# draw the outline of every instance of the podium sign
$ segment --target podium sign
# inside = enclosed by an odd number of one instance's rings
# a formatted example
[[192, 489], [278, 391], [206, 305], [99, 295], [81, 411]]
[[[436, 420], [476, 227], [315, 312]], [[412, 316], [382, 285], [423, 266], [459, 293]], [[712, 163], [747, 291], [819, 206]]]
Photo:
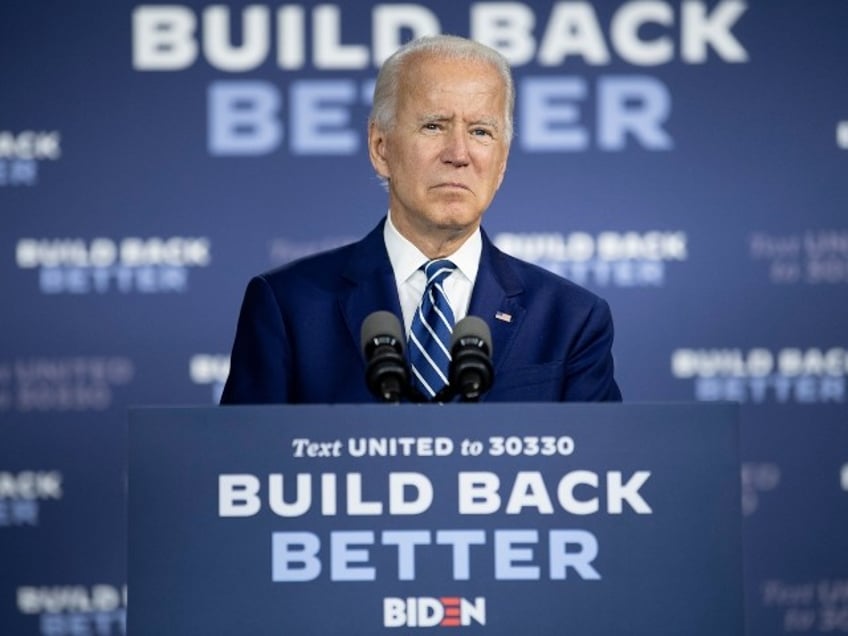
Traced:
[[732, 405], [475, 405], [303, 406], [141, 409], [130, 413], [129, 504], [129, 632], [132, 636], [389, 634], [448, 629], [470, 634], [734, 636], [743, 634], [740, 498], [737, 412]]

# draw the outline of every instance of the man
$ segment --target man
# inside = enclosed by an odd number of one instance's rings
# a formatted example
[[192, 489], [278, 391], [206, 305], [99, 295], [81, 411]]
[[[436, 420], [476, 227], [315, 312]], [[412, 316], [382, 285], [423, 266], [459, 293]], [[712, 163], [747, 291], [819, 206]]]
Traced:
[[616, 401], [622, 398], [613, 376], [611, 316], [607, 304], [589, 292], [553, 274], [499, 252], [480, 229], [481, 218], [503, 180], [512, 133], [514, 90], [508, 63], [499, 53], [477, 43], [451, 35], [418, 39], [397, 51], [383, 66], [378, 76], [368, 134], [369, 157], [376, 172], [385, 183], [389, 194], [389, 215], [362, 241], [294, 263], [250, 280], [243, 303], [222, 403], [343, 403], [375, 401], [367, 389], [359, 340], [362, 321], [375, 310], [387, 310], [402, 318], [408, 335], [412, 380], [424, 396], [432, 399], [444, 382], [445, 349], [436, 336], [466, 315], [480, 316], [492, 328], [494, 383], [484, 401]]

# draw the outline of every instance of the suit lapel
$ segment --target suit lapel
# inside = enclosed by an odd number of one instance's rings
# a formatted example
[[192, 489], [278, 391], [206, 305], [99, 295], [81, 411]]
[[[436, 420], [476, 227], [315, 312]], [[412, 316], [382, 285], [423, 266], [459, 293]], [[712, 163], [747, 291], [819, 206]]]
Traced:
[[496, 372], [506, 358], [524, 319], [526, 311], [522, 303], [523, 285], [508, 263], [508, 259], [490, 241], [484, 231], [480, 265], [472, 294], [468, 314], [480, 317], [489, 325], [492, 333], [493, 365]]
[[366, 317], [374, 311], [385, 310], [392, 312], [401, 319], [402, 314], [393, 272], [383, 240], [383, 221], [377, 227], [358, 243], [354, 247], [351, 257], [342, 275], [348, 284], [339, 294], [339, 307], [357, 350], [360, 346], [360, 336], [361, 326]]
[[[360, 332], [362, 323], [369, 314], [380, 309], [394, 313], [402, 321], [402, 313], [393, 271], [387, 254], [383, 237], [383, 220], [374, 230], [354, 246], [353, 252], [342, 274], [347, 284], [339, 293], [339, 307], [356, 349], [360, 348]], [[506, 256], [495, 247], [484, 232], [480, 265], [471, 298], [468, 314], [480, 317], [491, 327], [493, 346], [493, 365], [497, 371], [508, 353], [523, 322], [526, 311], [522, 303], [523, 285], [511, 267]]]

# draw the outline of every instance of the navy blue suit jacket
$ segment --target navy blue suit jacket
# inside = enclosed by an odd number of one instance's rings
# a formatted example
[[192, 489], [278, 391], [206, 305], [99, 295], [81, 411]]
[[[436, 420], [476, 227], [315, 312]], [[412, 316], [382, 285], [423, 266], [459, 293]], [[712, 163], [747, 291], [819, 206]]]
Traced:
[[[387, 310], [402, 318], [396, 285], [384, 242], [382, 222], [361, 241], [293, 263], [252, 279], [246, 289], [232, 352], [230, 373], [220, 403], [356, 403], [376, 401], [367, 388], [364, 377], [365, 366], [360, 350], [360, 331], [363, 320], [374, 311]], [[484, 401], [617, 401], [622, 398], [613, 376], [612, 342], [614, 333], [608, 304], [588, 291], [541, 268], [502, 253], [484, 235], [481, 260], [468, 312], [485, 320], [492, 330], [494, 382]]]

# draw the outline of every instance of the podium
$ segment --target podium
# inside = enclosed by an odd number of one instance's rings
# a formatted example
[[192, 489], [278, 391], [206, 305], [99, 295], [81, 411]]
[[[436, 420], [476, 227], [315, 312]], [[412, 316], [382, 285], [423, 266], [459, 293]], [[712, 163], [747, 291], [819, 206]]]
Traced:
[[128, 631], [132, 636], [389, 634], [431, 629], [457, 629], [466, 634], [611, 636], [630, 635], [740, 636], [744, 633], [737, 408], [728, 404], [630, 405], [593, 404], [480, 404], [446, 405], [262, 406], [134, 409], [129, 416], [129, 478]]

